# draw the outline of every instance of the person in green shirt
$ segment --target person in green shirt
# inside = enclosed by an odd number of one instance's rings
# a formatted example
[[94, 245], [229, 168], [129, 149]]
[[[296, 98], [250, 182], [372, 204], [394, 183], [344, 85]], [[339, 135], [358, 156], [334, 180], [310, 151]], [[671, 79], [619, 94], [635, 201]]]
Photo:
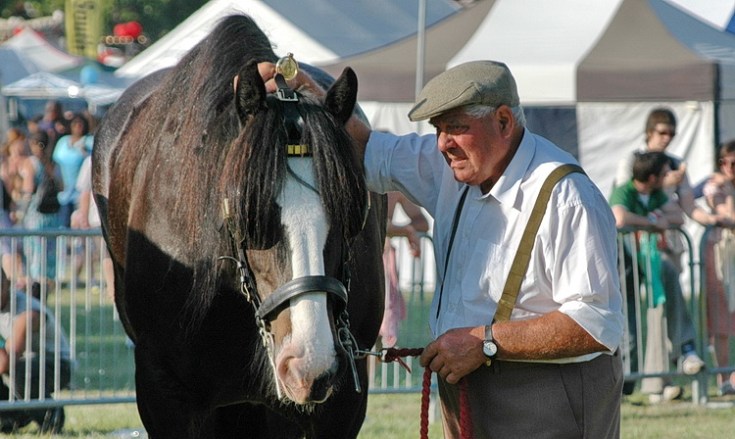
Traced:
[[[639, 233], [638, 244], [645, 258], [651, 260], [650, 273], [646, 273], [652, 290], [652, 305], [655, 309], [662, 305], [666, 315], [666, 330], [675, 352], [674, 357], [680, 358], [682, 370], [685, 374], [694, 375], [704, 367], [704, 363], [697, 354], [695, 342], [696, 334], [692, 320], [687, 311], [681, 288], [677, 269], [669, 260], [660, 258], [657, 248], [663, 232], [669, 228], [682, 225], [683, 217], [663, 190], [664, 180], [670, 169], [669, 160], [663, 152], [642, 152], [635, 155], [632, 167], [632, 179], [614, 190], [609, 200], [618, 228], [647, 228], [649, 233]], [[681, 397], [682, 388], [671, 385], [670, 378], [646, 378], [642, 385], [642, 392], [649, 393], [651, 402], [661, 402]], [[633, 276], [630, 272], [626, 280], [631, 348], [631, 369], [637, 369], [635, 349], [636, 330], [635, 313], [636, 299], [634, 293]], [[667, 372], [666, 346], [652, 346], [649, 341], [644, 373]], [[631, 394], [633, 384], [629, 382], [623, 390]], [[649, 265], [642, 261], [638, 264], [643, 268]]]

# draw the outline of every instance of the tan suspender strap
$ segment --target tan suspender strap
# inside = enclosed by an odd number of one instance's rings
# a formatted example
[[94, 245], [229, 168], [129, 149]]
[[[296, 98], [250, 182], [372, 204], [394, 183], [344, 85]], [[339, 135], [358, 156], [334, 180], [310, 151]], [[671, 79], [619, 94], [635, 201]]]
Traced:
[[510, 270], [495, 316], [494, 321], [509, 320], [520, 290], [521, 285], [527, 271], [536, 234], [547, 209], [547, 205], [554, 187], [561, 178], [573, 172], [584, 173], [581, 167], [571, 164], [564, 164], [551, 172], [542, 186], [523, 234]]

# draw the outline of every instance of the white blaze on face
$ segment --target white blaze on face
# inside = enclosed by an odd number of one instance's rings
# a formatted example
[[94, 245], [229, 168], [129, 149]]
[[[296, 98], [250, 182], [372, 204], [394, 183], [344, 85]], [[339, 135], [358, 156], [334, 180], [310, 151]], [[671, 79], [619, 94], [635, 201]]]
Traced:
[[[281, 218], [292, 253], [292, 270], [294, 279], [305, 276], [325, 274], [323, 255], [328, 233], [327, 218], [318, 194], [289, 176], [283, 190], [278, 199], [281, 210]], [[291, 300], [292, 332], [289, 349], [293, 355], [295, 349], [304, 349], [296, 357], [302, 357], [299, 366], [307, 375], [306, 378], [314, 378], [332, 366], [336, 354], [327, 315], [326, 292], [304, 294]], [[303, 158], [290, 158], [288, 162], [294, 173], [316, 188], [311, 159]]]

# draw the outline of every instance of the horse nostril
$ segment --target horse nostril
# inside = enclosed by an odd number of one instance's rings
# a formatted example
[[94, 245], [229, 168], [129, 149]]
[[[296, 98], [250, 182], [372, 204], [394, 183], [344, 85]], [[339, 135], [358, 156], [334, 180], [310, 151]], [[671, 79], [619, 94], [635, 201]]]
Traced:
[[315, 380], [313, 384], [310, 396], [310, 400], [315, 403], [322, 403], [330, 397], [334, 389], [333, 382], [335, 374], [330, 371], [328, 371]]

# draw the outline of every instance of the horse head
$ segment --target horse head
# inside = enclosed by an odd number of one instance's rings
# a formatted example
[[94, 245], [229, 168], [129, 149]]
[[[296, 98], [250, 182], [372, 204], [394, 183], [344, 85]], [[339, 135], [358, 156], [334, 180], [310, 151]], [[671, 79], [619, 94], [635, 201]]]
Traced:
[[274, 373], [277, 389], [298, 404], [324, 402], [346, 368], [354, 368], [354, 350], [357, 346], [349, 331], [346, 309], [348, 297], [350, 244], [361, 229], [367, 209], [368, 196], [355, 148], [343, 127], [355, 107], [357, 91], [357, 77], [348, 67], [328, 90], [323, 104], [312, 98], [289, 89], [281, 79], [278, 94], [268, 95], [255, 63], [250, 61], [239, 74], [235, 83], [235, 104], [243, 133], [234, 141], [242, 147], [232, 149], [245, 152], [241, 160], [236, 162], [243, 178], [228, 180], [241, 183], [225, 188], [230, 234], [234, 244], [243, 248], [237, 261], [247, 274], [240, 276], [243, 290], [255, 308], [256, 318]]

